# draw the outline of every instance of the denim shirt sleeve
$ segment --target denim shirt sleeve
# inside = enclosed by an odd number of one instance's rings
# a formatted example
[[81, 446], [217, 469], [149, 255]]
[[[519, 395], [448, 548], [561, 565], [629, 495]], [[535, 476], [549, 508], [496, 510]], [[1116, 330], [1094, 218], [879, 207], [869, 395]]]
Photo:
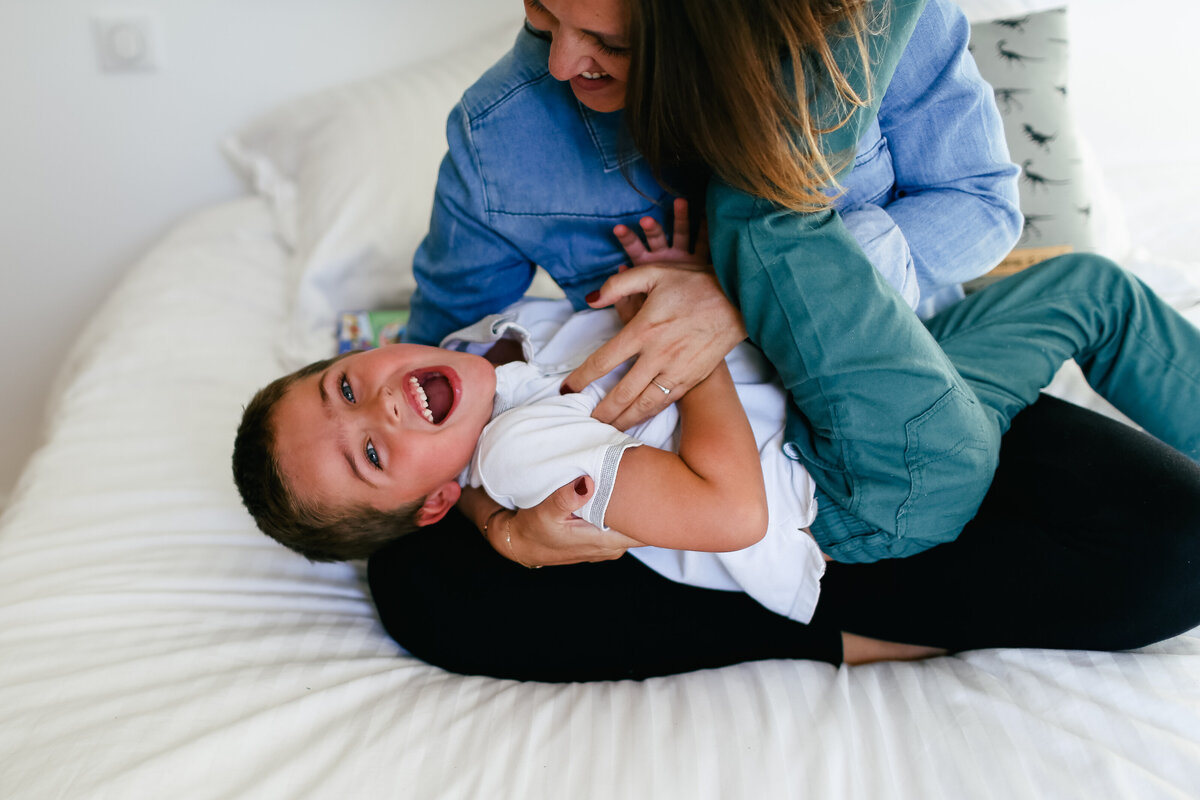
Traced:
[[896, 290], [911, 309], [916, 310], [921, 299], [914, 263], [903, 233], [884, 208], [873, 204], [863, 204], [839, 212], [846, 228], [883, 279]]
[[[1018, 168], [1010, 160], [1001, 120], [991, 87], [983, 80], [967, 48], [970, 30], [964, 14], [948, 0], [929, 0], [880, 105], [879, 124], [892, 160], [896, 183], [889, 199], [881, 205], [903, 234], [904, 248], [897, 242], [890, 253], [870, 253], [884, 276], [903, 273], [901, 265], [911, 258], [923, 300], [987, 272], [1005, 257], [1019, 238], [1022, 222], [1017, 193]], [[891, 265], [874, 259], [891, 259]], [[845, 183], [855, 181], [852, 172]]]
[[429, 231], [415, 254], [413, 267], [418, 287], [411, 300], [411, 313], [404, 335], [408, 342], [437, 345], [444, 336], [503, 308], [520, 298], [532, 281], [534, 264], [492, 227], [487, 218], [487, 186], [479, 170], [471, 137], [470, 118], [461, 102], [450, 114], [447, 124], [448, 151], [440, 167]]

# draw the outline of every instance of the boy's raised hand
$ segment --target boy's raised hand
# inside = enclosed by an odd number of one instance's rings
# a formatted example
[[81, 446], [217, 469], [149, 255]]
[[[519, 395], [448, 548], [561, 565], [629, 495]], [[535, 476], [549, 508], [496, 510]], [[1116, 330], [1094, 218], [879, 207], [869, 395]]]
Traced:
[[614, 234], [628, 255], [633, 266], [649, 263], [688, 264], [705, 267], [710, 263], [706, 226], [702, 220], [698, 229], [695, 245], [690, 249], [690, 231], [689, 206], [684, 198], [676, 198], [674, 205], [674, 231], [669, 243], [663, 227], [653, 217], [645, 217], [638, 222], [645, 236], [645, 244], [629, 226], [618, 225], [613, 228]]

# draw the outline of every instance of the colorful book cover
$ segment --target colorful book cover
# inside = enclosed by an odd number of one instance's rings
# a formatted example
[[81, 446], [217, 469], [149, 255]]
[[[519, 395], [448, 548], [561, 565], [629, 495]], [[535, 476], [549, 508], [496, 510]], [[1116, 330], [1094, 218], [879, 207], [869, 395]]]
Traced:
[[399, 341], [409, 315], [409, 310], [375, 310], [371, 311], [354, 311], [342, 312], [339, 317], [338, 328], [338, 354], [356, 350], [368, 349]]

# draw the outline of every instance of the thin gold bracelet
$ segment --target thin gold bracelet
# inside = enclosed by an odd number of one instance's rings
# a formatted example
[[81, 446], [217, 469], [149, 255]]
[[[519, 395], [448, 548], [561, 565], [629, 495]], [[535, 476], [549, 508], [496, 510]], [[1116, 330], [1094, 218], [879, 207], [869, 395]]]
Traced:
[[[511, 540], [511, 526], [505, 527], [505, 541], [511, 557], [512, 561], [527, 569], [540, 569], [542, 565], [533, 565], [527, 564], [519, 559], [516, 555]], [[490, 514], [484, 526], [484, 532], [485, 538], [487, 533], [488, 527], [494, 518], [502, 511], [507, 510], [502, 508]]]
[[489, 527], [494, 519], [501, 513], [507, 509], [502, 506], [491, 513], [487, 518], [482, 528], [482, 535], [487, 540]]

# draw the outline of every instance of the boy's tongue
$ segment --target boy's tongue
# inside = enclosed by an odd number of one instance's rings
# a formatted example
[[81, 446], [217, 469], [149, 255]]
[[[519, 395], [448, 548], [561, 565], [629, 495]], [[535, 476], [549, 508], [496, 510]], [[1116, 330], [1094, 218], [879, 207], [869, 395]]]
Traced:
[[451, 385], [445, 376], [438, 374], [433, 374], [425, 377], [420, 381], [427, 398], [429, 409], [433, 416], [434, 423], [439, 424], [446, 418], [452, 406], [453, 400], [453, 393]]

